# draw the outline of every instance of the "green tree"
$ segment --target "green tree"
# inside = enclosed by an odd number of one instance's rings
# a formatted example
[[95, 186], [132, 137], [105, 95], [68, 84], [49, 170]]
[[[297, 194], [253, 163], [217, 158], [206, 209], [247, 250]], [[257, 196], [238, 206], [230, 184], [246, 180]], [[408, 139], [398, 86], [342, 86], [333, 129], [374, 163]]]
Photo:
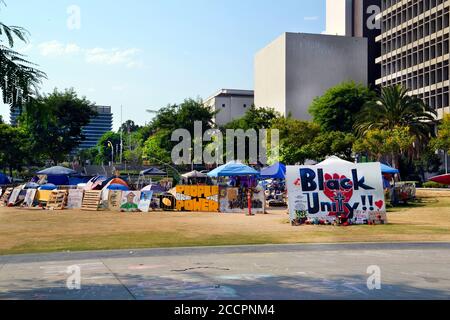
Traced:
[[447, 152], [450, 152], [450, 114], [446, 114], [438, 128], [437, 136], [436, 137], [432, 139], [430, 144], [433, 149], [434, 147], [434, 150], [443, 150]]
[[434, 133], [434, 121], [437, 114], [435, 110], [416, 97], [410, 96], [408, 90], [399, 85], [382, 88], [379, 97], [372, 101], [368, 102], [358, 115], [355, 124], [355, 128], [359, 135], [363, 135], [372, 129], [389, 130], [399, 127], [409, 127], [410, 133], [420, 141], [425, 141], [431, 138]]
[[119, 132], [121, 131], [125, 133], [133, 133], [138, 131], [141, 128], [138, 124], [137, 126], [133, 120], [127, 120], [126, 122], [122, 124], [121, 129], [120, 127]]
[[335, 155], [345, 160], [352, 161], [354, 160], [353, 155], [353, 145], [356, 139], [353, 134], [339, 131], [322, 131], [308, 143], [302, 147], [302, 152], [307, 155], [309, 159], [320, 161], [325, 159], [329, 156]]
[[359, 138], [354, 144], [353, 149], [356, 152], [367, 153], [372, 159], [380, 162], [385, 158], [390, 158], [393, 166], [399, 169], [399, 157], [412, 147], [415, 141], [415, 137], [411, 132], [409, 127], [395, 127], [391, 129], [373, 129], [366, 132], [363, 137]]
[[172, 143], [170, 142], [171, 132], [167, 130], [160, 130], [155, 134], [150, 137], [145, 143], [143, 149], [143, 158], [151, 162], [156, 163], [171, 163], [171, 157]]
[[[9, 26], [1, 22], [0, 23], [0, 91], [2, 95], [2, 99], [5, 104], [9, 104], [13, 108], [21, 108], [24, 102], [30, 97], [36, 94], [38, 88], [42, 80], [46, 78], [46, 74], [36, 68], [34, 64], [28, 61], [24, 55], [19, 53], [13, 49], [17, 39], [23, 42], [27, 42], [27, 36], [28, 32], [23, 28], [16, 26]], [[0, 0], [0, 7], [5, 4], [4, 1]]]
[[309, 111], [313, 118], [314, 122], [320, 125], [323, 131], [332, 131], [353, 132], [353, 128], [355, 121], [355, 117], [365, 104], [375, 98], [376, 94], [366, 86], [360, 85], [353, 82], [344, 82], [326, 91], [325, 94], [314, 99], [310, 107]]
[[73, 151], [84, 139], [82, 128], [89, 124], [91, 117], [96, 114], [92, 107], [93, 105], [85, 98], [79, 98], [72, 88], [63, 92], [59, 92], [55, 89], [53, 93], [49, 95], [42, 96], [32, 100], [25, 105], [25, 112], [19, 121], [20, 125], [26, 130], [32, 142], [32, 152], [37, 155], [41, 155], [43, 158], [52, 160], [54, 165], [66, 159], [67, 155]]
[[0, 124], [0, 163], [2, 169], [8, 168], [11, 177], [14, 169], [15, 170], [21, 171], [23, 165], [24, 165], [28, 162], [30, 153], [28, 149], [29, 146], [27, 142], [28, 141], [27, 136], [23, 129], [11, 126], [7, 124]]
[[[119, 155], [117, 150], [120, 150], [121, 138], [120, 134], [115, 132], [106, 132], [100, 139], [97, 145], [98, 154], [96, 158], [96, 164], [103, 164], [111, 162], [113, 153], [114, 153], [114, 160], [116, 161]], [[111, 149], [111, 145], [113, 146], [114, 150]]]
[[256, 130], [261, 129], [267, 129], [271, 128], [273, 123], [276, 119], [281, 117], [281, 114], [273, 109], [269, 108], [256, 108], [253, 104], [250, 109], [244, 114], [244, 116], [231, 122], [224, 127], [227, 129], [241, 129], [245, 130], [254, 129]]

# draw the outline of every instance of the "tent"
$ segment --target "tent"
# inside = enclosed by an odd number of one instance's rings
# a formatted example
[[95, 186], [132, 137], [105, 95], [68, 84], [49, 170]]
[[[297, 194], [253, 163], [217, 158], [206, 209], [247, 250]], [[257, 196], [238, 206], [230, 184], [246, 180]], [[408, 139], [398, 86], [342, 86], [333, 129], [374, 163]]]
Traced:
[[442, 175], [430, 178], [429, 180], [433, 182], [439, 183], [445, 185], [450, 185], [450, 174], [444, 174], [446, 175]]
[[149, 185], [143, 188], [141, 191], [145, 192], [146, 191], [152, 191], [156, 194], [165, 193], [166, 191], [161, 185], [155, 184], [151, 184], [153, 185]]
[[98, 189], [101, 187], [102, 183], [108, 180], [106, 177], [102, 176], [97, 176], [89, 180], [84, 189], [84, 190], [89, 191]]
[[227, 177], [248, 176], [259, 176], [259, 172], [252, 168], [241, 163], [236, 161], [233, 161], [221, 166], [210, 172], [208, 174], [209, 177]]
[[384, 174], [398, 174], [400, 173], [399, 170], [396, 169], [389, 166], [385, 164], [381, 163], [381, 167], [383, 175]]
[[47, 182], [51, 184], [53, 184], [57, 186], [66, 186], [70, 185], [69, 177], [66, 175], [48, 175], [47, 178]]
[[28, 183], [24, 185], [24, 189], [37, 189], [41, 186], [40, 185], [34, 182], [28, 182]]
[[167, 174], [167, 173], [157, 168], [151, 168], [144, 170], [140, 172], [140, 175], [144, 175], [161, 176], [166, 176]]
[[55, 167], [48, 168], [44, 170], [37, 172], [38, 175], [57, 176], [66, 176], [78, 173], [74, 170], [59, 166], [55, 166]]
[[316, 165], [318, 166], [322, 166], [339, 165], [353, 165], [354, 163], [347, 161], [344, 160], [336, 156], [331, 156], [324, 161]]
[[280, 163], [275, 163], [275, 164], [269, 167], [262, 169], [260, 175], [261, 178], [266, 180], [269, 179], [285, 179], [286, 177], [286, 167], [284, 164]]
[[119, 178], [112, 178], [111, 180], [106, 183], [103, 187], [103, 189], [106, 188], [110, 189], [109, 188], [109, 186], [114, 185], [121, 185], [127, 188], [129, 188], [129, 185], [123, 180]]
[[181, 175], [181, 177], [186, 179], [203, 178], [208, 178], [208, 175], [194, 170], [194, 171]]
[[4, 174], [2, 173], [0, 173], [0, 185], [7, 185], [11, 183], [10, 179]]
[[107, 187], [108, 190], [119, 191], [128, 191], [130, 190], [129, 187], [125, 186], [121, 184], [112, 184]]

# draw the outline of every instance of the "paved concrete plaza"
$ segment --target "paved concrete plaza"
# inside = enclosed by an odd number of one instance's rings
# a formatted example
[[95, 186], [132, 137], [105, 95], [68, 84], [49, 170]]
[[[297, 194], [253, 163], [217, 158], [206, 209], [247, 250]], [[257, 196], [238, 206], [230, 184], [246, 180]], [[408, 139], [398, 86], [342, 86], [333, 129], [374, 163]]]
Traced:
[[[70, 253], [9, 256], [0, 257], [0, 299], [182, 299], [254, 299], [258, 300], [279, 299], [450, 299], [450, 243], [433, 244], [365, 244], [321, 245], [281, 245], [147, 250]], [[381, 270], [381, 290], [369, 290], [367, 286], [367, 269], [371, 266], [378, 266]], [[69, 275], [67, 271], [69, 266], [78, 266], [81, 273], [81, 290], [69, 290], [66, 285]]]

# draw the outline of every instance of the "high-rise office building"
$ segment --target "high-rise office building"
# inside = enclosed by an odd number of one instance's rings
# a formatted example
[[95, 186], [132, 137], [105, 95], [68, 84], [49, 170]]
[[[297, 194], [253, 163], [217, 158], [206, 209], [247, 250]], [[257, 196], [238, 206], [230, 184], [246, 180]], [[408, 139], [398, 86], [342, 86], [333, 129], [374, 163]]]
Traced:
[[80, 144], [79, 149], [86, 149], [90, 148], [95, 147], [102, 136], [107, 132], [112, 131], [113, 117], [112, 111], [110, 106], [95, 106], [94, 108], [98, 115], [92, 118], [89, 125], [83, 128], [83, 135], [85, 136], [85, 140]]
[[424, 102], [436, 109], [440, 119], [444, 112], [450, 112], [449, 95], [449, 36], [450, 32], [449, 17], [450, 0], [381, 0], [381, 33], [376, 39], [381, 45], [381, 55], [376, 61], [381, 67], [381, 77], [375, 82], [379, 85], [386, 86], [400, 84], [410, 89], [412, 95], [422, 98]]
[[352, 37], [363, 37], [367, 39], [368, 43], [367, 63], [368, 69], [368, 84], [374, 86], [377, 79], [380, 77], [381, 71], [380, 65], [375, 63], [376, 59], [380, 54], [381, 48], [380, 44], [376, 42], [376, 37], [381, 33], [380, 22], [377, 17], [381, 10], [381, 0], [327, 0], [326, 5], [326, 29], [325, 34]]
[[245, 114], [251, 107], [254, 103], [254, 91], [250, 90], [223, 89], [206, 99], [204, 105], [208, 107], [213, 111], [216, 112], [214, 119], [215, 124], [219, 126], [223, 126], [245, 115]]

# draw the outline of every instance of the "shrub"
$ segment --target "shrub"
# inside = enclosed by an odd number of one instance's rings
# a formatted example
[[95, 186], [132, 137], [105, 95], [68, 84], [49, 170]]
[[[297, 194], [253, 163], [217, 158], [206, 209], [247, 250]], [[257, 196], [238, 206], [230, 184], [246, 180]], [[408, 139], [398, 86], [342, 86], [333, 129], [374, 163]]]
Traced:
[[446, 188], [446, 186], [435, 182], [430, 181], [428, 182], [423, 183], [423, 188]]

